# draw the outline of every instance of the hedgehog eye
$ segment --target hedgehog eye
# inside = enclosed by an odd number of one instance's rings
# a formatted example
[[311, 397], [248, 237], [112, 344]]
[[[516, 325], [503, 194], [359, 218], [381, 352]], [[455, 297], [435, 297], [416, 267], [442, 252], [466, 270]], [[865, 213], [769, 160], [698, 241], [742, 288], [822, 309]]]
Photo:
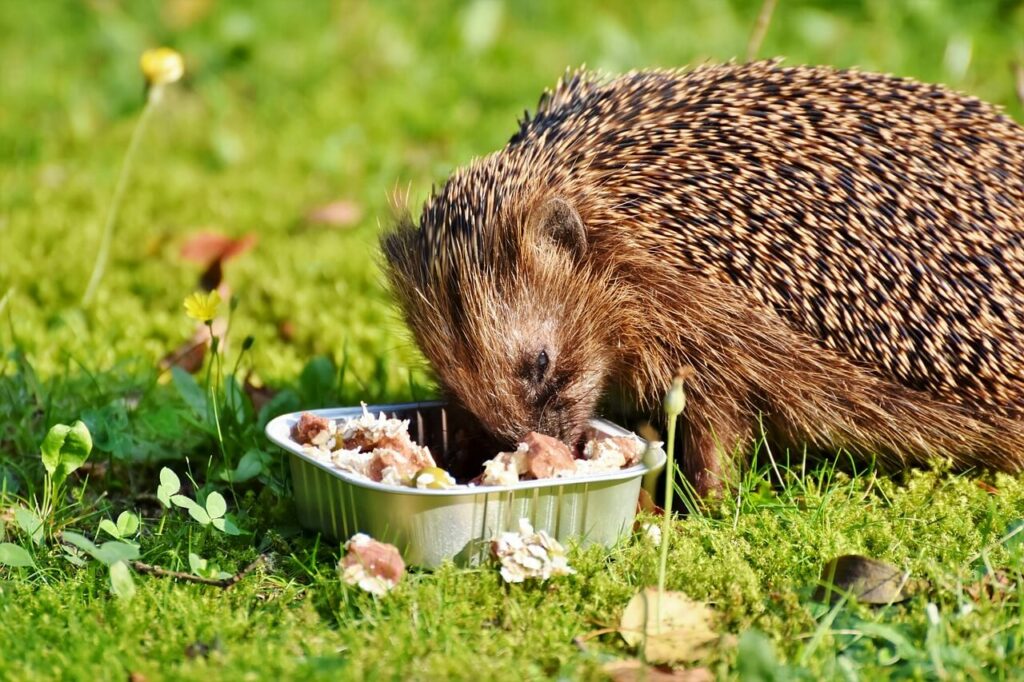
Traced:
[[546, 350], [541, 350], [536, 359], [536, 375], [538, 382], [545, 377], [549, 366], [549, 358]]

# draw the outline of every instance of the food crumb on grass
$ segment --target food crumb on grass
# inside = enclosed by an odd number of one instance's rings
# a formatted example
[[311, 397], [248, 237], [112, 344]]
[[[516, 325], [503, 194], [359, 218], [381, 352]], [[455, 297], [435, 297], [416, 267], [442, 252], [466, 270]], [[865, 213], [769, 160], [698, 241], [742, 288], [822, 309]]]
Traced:
[[405, 564], [397, 548], [392, 545], [380, 542], [362, 533], [357, 533], [345, 545], [345, 553], [339, 563], [339, 570], [342, 575], [342, 580], [348, 584], [357, 586], [366, 592], [381, 596], [393, 589], [401, 580], [405, 572]]
[[574, 574], [575, 570], [569, 566], [566, 552], [563, 546], [543, 530], [535, 531], [528, 519], [520, 519], [518, 531], [504, 532], [492, 541], [492, 553], [499, 563], [501, 576], [507, 583], [520, 583], [531, 578], [544, 581], [554, 577]]

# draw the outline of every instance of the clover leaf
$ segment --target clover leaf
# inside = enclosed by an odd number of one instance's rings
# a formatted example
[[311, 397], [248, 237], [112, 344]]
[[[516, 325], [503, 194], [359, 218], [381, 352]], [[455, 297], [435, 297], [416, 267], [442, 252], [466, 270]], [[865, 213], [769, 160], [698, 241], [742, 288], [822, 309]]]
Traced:
[[181, 486], [180, 480], [174, 471], [164, 466], [160, 473], [160, 483], [157, 490], [157, 496], [162, 505], [166, 508], [170, 508], [172, 505], [171, 497], [177, 494]]
[[45, 469], [57, 485], [61, 483], [84, 463], [92, 449], [92, 441], [90, 433], [84, 422], [79, 420], [70, 426], [60, 424], [54, 425], [45, 437], [41, 446], [41, 458]]

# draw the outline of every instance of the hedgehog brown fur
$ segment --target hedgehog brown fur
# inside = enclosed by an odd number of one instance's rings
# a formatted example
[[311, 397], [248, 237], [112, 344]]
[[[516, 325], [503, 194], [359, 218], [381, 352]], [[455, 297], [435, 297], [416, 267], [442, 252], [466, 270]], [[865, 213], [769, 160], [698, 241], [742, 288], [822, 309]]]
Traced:
[[383, 240], [390, 280], [412, 331], [448, 394], [475, 414], [491, 433], [510, 441], [535, 428], [573, 442], [607, 388], [624, 385], [645, 409], [654, 408], [678, 365], [690, 365], [697, 371], [688, 388], [684, 469], [700, 493], [715, 489], [726, 471], [724, 454], [752, 444], [760, 414], [772, 440], [822, 451], [842, 448], [898, 467], [946, 456], [959, 466], [1019, 471], [1024, 460], [1024, 130], [990, 105], [934, 85], [864, 72], [760, 63], [632, 73], [608, 81], [582, 70], [560, 81], [503, 149], [456, 172], [427, 202], [417, 230], [408, 219]]

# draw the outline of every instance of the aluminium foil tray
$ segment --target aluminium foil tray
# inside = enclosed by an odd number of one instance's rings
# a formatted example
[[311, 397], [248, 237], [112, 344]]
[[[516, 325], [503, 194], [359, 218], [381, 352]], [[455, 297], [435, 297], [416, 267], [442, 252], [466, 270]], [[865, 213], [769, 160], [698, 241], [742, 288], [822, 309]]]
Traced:
[[[274, 417], [265, 427], [268, 438], [289, 453], [293, 487], [299, 523], [341, 543], [360, 531], [399, 548], [407, 564], [433, 569], [449, 559], [460, 565], [475, 565], [487, 559], [490, 541], [503, 531], [518, 531], [520, 518], [527, 518], [537, 530], [543, 530], [561, 542], [612, 545], [632, 530], [642, 479], [663, 467], [667, 455], [661, 448], [648, 445], [642, 463], [622, 470], [588, 476], [522, 481], [512, 486], [466, 486], [442, 490], [403, 488], [377, 483], [339, 470], [307, 454], [290, 434], [302, 411]], [[410, 421], [410, 435], [419, 443], [428, 446], [442, 467], [452, 431], [451, 417], [443, 402], [428, 402], [367, 406], [371, 413]], [[307, 411], [330, 420], [361, 415], [362, 406]], [[631, 435], [629, 431], [607, 421], [594, 418], [589, 425], [598, 432], [611, 436]], [[481, 462], [497, 453], [481, 453]]]

